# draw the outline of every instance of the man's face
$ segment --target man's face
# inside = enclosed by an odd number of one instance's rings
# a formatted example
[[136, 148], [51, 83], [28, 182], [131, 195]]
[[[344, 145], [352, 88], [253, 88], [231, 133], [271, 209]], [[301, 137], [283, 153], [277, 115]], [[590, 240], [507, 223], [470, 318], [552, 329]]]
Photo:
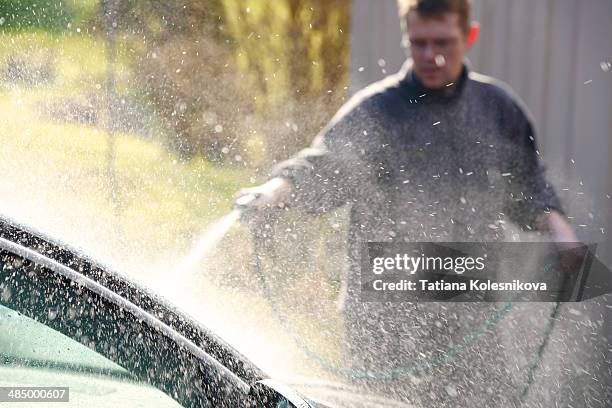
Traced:
[[422, 17], [415, 11], [410, 11], [406, 17], [407, 31], [411, 53], [414, 63], [414, 69], [417, 76], [426, 87], [432, 89], [440, 89], [450, 83], [454, 83], [461, 75], [464, 56], [468, 49], [467, 39], [459, 24], [459, 15], [455, 13], [448, 13], [434, 17]]

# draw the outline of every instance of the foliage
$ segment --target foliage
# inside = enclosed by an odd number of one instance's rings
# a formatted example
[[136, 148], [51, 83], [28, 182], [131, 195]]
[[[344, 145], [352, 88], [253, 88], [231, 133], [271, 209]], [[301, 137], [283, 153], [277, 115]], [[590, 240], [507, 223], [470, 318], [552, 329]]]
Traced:
[[110, 28], [107, 21], [101, 21], [110, 35], [114, 34], [130, 51], [135, 84], [152, 104], [155, 112], [161, 117], [167, 130], [166, 144], [185, 158], [192, 158], [202, 154], [211, 161], [220, 162], [226, 157], [239, 157], [241, 144], [237, 137], [240, 118], [249, 107], [241, 102], [240, 93], [230, 66], [232, 56], [231, 49], [222, 45], [223, 41], [215, 27], [220, 20], [221, 6], [219, 1], [193, 2], [182, 0], [174, 2], [164, 2], [156, 0], [134, 1], [107, 1], [104, 9], [114, 25]]
[[309, 143], [313, 136], [330, 118], [343, 101], [348, 80], [349, 46], [350, 0], [281, 0], [273, 2], [263, 1], [235, 0], [224, 2], [226, 31], [232, 36], [238, 67], [245, 77], [244, 85], [256, 98], [258, 111], [266, 120], [267, 125], [263, 130], [266, 135], [270, 159], [283, 159], [294, 150]]
[[[282, 158], [309, 141], [341, 103], [348, 78], [348, 33], [350, 0], [316, 1], [295, 0], [255, 1], [235, 0], [200, 2], [178, 1], [169, 3], [157, 0], [135, 1], [115, 2], [113, 14], [117, 16], [117, 27], [130, 43], [129, 47], [135, 54], [134, 64], [138, 82], [144, 88], [164, 118], [170, 132], [169, 144], [187, 157], [203, 153], [212, 160], [255, 158], [257, 145], [265, 144], [268, 159]], [[325, 106], [322, 112], [312, 106]]]
[[338, 85], [346, 82], [349, 53], [348, 44], [349, 10], [350, 0], [319, 0], [315, 1], [285, 0], [272, 2], [260, 1], [235, 0], [224, 3], [227, 29], [234, 41], [239, 68], [249, 73], [248, 78], [250, 85], [258, 89], [258, 93], [267, 96], [261, 102], [276, 108], [288, 98], [298, 98], [335, 89]]
[[54, 0], [15, 0], [11, 1], [0, 1], [0, 21], [3, 29], [22, 29], [28, 27], [36, 27], [50, 29], [58, 29], [65, 28], [72, 19], [72, 10], [64, 3]]
[[61, 31], [70, 29], [71, 25], [80, 23], [89, 19], [92, 15], [96, 8], [96, 0], [5, 0], [0, 2], [0, 30], [5, 31], [11, 31], [29, 29], [33, 28], [38, 29], [54, 31]]

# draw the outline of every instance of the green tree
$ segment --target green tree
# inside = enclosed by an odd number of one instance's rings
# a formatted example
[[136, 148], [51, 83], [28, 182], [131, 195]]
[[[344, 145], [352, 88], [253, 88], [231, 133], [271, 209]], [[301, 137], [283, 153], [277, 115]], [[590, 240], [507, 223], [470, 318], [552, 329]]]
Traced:
[[73, 18], [73, 10], [64, 2], [57, 0], [13, 0], [11, 1], [0, 1], [0, 29], [10, 29], [39, 28], [51, 30], [58, 30], [65, 29], [68, 24]]
[[218, 27], [222, 20], [223, 9], [220, 1], [195, 2], [184, 0], [169, 2], [154, 0], [129, 0], [116, 3], [117, 29], [121, 32], [131, 58], [135, 82], [151, 103], [153, 113], [158, 114], [167, 129], [166, 144], [188, 158], [201, 154], [214, 161], [223, 160], [223, 152], [232, 153], [240, 149], [241, 144], [237, 137], [236, 127], [240, 122], [240, 116], [249, 106], [242, 104], [234, 73], [231, 68], [232, 50], [226, 43]]
[[117, 19], [118, 28], [129, 43], [127, 47], [134, 58], [134, 73], [138, 82], [169, 129], [168, 145], [189, 157], [202, 153], [214, 160], [252, 158], [259, 145], [264, 145], [266, 154], [260, 160], [282, 159], [311, 140], [318, 129], [327, 121], [342, 102], [348, 80], [350, 0], [218, 0], [193, 2], [185, 0], [166, 2], [158, 0], [129, 0], [118, 2]]
[[[307, 144], [312, 138], [314, 133], [326, 122], [344, 100], [346, 86], [348, 82], [349, 48], [350, 0], [280, 0], [272, 1], [232, 0], [224, 2], [225, 28], [233, 40], [234, 51], [239, 71], [245, 76], [245, 84], [253, 95], [258, 113], [267, 119], [269, 125], [266, 133], [270, 159], [284, 159], [290, 151]], [[312, 109], [318, 106], [326, 109]]]

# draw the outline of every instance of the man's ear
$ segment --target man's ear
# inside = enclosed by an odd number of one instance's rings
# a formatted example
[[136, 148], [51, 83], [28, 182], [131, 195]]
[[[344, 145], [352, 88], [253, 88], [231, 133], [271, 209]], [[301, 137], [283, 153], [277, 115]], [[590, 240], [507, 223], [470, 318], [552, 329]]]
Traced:
[[470, 47], [474, 45], [476, 42], [479, 36], [480, 32], [480, 24], [477, 22], [472, 22], [470, 28], [467, 38], [467, 42]]
[[407, 23], [405, 18], [400, 18], [401, 36], [402, 34], [401, 40], [401, 44], [403, 48], [408, 49], [410, 45], [407, 28]]

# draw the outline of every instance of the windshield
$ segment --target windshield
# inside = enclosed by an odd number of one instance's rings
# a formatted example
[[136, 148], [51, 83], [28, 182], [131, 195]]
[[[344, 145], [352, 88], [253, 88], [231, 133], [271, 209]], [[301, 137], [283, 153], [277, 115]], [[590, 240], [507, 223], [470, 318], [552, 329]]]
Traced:
[[[458, 22], [414, 17], [410, 27], [436, 45], [430, 50], [425, 40], [413, 63], [426, 81], [413, 77], [400, 44], [400, 25], [394, 0], [381, 9], [353, 1], [216, 1], [25, 0], [0, 3], [0, 212], [67, 243], [149, 287], [223, 338], [267, 373], [315, 399], [340, 406], [450, 406], [464, 402], [537, 401], [538, 390], [572, 379], [551, 355], [574, 355], [582, 365], [610, 348], [604, 334], [589, 343], [573, 319], [583, 315], [596, 333], [606, 332], [605, 301], [565, 308], [553, 303], [362, 302], [357, 294], [360, 242], [501, 241], [537, 240], [535, 216], [515, 202], [538, 202], [540, 212], [553, 213], [574, 224], [579, 240], [606, 241], [609, 225], [609, 178], [584, 188], [592, 165], [576, 163], [571, 153], [557, 154], [549, 138], [545, 150], [559, 163], [549, 179], [541, 178], [540, 155], [529, 116], [506, 93], [491, 94], [464, 69], [459, 77], [445, 67], [462, 70], [464, 36], [459, 29], [449, 31], [458, 37], [439, 46], [434, 29]], [[553, 106], [553, 81], [539, 93], [523, 81], [528, 67], [513, 66], [509, 76], [548, 123], [548, 132], [567, 127], [550, 121], [572, 108]], [[260, 186], [274, 178], [285, 180], [293, 190], [280, 201], [254, 208], [251, 201], [266, 195], [263, 190], [239, 190]], [[506, 73], [491, 44], [493, 34], [471, 53], [479, 69]], [[592, 78], [610, 89], [610, 56], [595, 54]], [[398, 77], [368, 90], [351, 99], [362, 87], [399, 70]], [[515, 190], [518, 183], [534, 179], [536, 193]], [[605, 143], [604, 112], [592, 121]], [[519, 147], [506, 147], [508, 136], [524, 135]], [[333, 116], [350, 99], [346, 116]], [[374, 41], [368, 28], [372, 23], [381, 35]], [[491, 16], [478, 1], [475, 14]], [[551, 391], [547, 401], [568, 397]], [[610, 364], [594, 363], [599, 374]], [[384, 97], [366, 99], [383, 88]], [[537, 37], [545, 38], [548, 28], [542, 28]], [[347, 128], [354, 139], [342, 139]], [[333, 152], [341, 159], [327, 162]], [[587, 122], [586, 112], [575, 123]], [[434, 90], [448, 75], [455, 76]]]

